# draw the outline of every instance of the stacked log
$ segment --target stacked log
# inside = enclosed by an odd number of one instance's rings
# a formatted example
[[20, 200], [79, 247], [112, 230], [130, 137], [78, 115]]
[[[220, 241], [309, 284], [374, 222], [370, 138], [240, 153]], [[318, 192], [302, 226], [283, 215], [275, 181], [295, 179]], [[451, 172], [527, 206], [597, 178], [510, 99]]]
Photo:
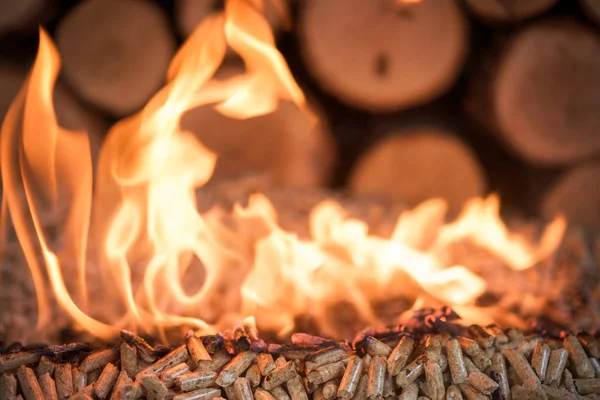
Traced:
[[301, 10], [299, 32], [302, 52], [309, 71], [323, 87], [339, 99], [353, 106], [375, 111], [388, 111], [405, 109], [434, 99], [449, 89], [460, 71], [468, 47], [467, 26], [459, 7], [454, 0], [424, 0], [420, 2], [343, 0], [321, 1], [311, 0], [305, 2]]
[[428, 199], [439, 197], [447, 200], [451, 214], [460, 211], [464, 203], [470, 198], [484, 195], [486, 188], [486, 181], [484, 172], [474, 153], [455, 135], [440, 128], [426, 127], [393, 131], [373, 145], [357, 162], [349, 180], [350, 190], [357, 195], [381, 197], [414, 206]]
[[56, 32], [56, 38], [63, 62], [63, 74], [76, 92], [86, 101], [119, 117], [130, 114], [144, 106], [149, 99], [164, 83], [167, 69], [175, 50], [175, 39], [166, 16], [156, 4], [142, 0], [88, 0], [81, 3], [72, 10], [60, 22]]
[[[453, 104], [465, 101], [468, 112], [481, 123], [477, 131], [494, 133], [515, 157], [508, 160], [528, 175], [557, 173], [571, 176], [570, 170], [587, 169], [590, 161], [600, 153], [600, 124], [595, 116], [600, 99], [600, 34], [590, 22], [600, 24], [600, 2], [596, 0], [569, 2], [554, 0], [372, 0], [307, 0], [296, 5], [288, 0], [247, 0], [263, 10], [274, 31], [288, 27], [289, 17], [297, 10], [298, 24], [295, 32], [304, 63], [290, 54], [290, 36], [284, 36], [278, 44], [289, 61], [295, 77], [302, 81], [304, 69], [315, 78], [317, 84], [351, 108], [340, 105], [318, 92], [329, 107], [322, 114], [336, 124], [340, 121], [377, 121], [371, 113], [408, 110], [425, 103], [454, 111]], [[0, 0], [0, 35], [9, 32], [16, 38], [47, 15], [60, 15], [48, 25], [55, 33], [63, 62], [64, 91], [58, 89], [55, 97], [68, 96], [77, 109], [84, 103], [119, 118], [140, 109], [164, 82], [166, 68], [175, 50], [175, 29], [184, 38], [206, 15], [223, 7], [223, 0], [178, 0], [166, 3], [153, 0], [88, 0], [64, 3], [56, 8], [57, 1], [22, 0]], [[328, 184], [334, 159], [330, 134], [301, 134], [312, 129], [305, 126], [300, 113], [290, 104], [283, 104], [275, 114], [246, 121], [221, 121], [226, 118], [206, 109], [206, 113], [195, 110], [184, 117], [184, 123], [221, 155], [215, 179], [267, 171], [280, 183], [304, 186]], [[348, 130], [340, 125], [315, 127], [314, 131], [335, 131], [343, 161], [336, 180], [337, 185], [367, 139], [360, 129]], [[477, 137], [461, 129], [458, 136], [468, 139], [486, 160], [486, 168], [496, 168], [481, 143], [495, 139]], [[225, 133], [243, 129], [245, 133], [213, 135], [199, 119], [207, 117], [211, 124], [226, 124]], [[478, 52], [468, 59], [468, 71], [477, 73], [455, 83], [471, 46]], [[284, 125], [285, 139], [269, 132], [246, 140], [252, 130], [272, 131], [276, 124]], [[524, 197], [523, 189], [513, 185], [510, 193], [500, 193], [503, 199]], [[81, 125], [95, 131], [97, 112], [92, 112]], [[9, 45], [15, 59], [21, 59], [26, 46]], [[543, 205], [540, 209], [545, 216], [565, 207]], [[12, 97], [0, 92], [0, 109], [6, 109]], [[491, 187], [502, 186], [494, 180], [503, 173], [490, 173]], [[535, 203], [548, 203], [540, 194], [536, 192]], [[469, 40], [469, 21], [476, 34]], [[235, 140], [246, 145], [241, 154]], [[278, 145], [286, 148], [280, 155], [274, 150]], [[285, 168], [282, 160], [287, 156], [292, 162]], [[57, 106], [60, 118], [66, 123], [64, 112]], [[562, 13], [563, 20], [547, 18]], [[449, 95], [431, 103], [450, 89]], [[356, 112], [358, 107], [370, 113]], [[82, 110], [68, 112], [82, 115]]]
[[544, 166], [558, 166], [580, 162], [600, 152], [600, 121], [596, 116], [600, 102], [600, 82], [597, 78], [600, 74], [600, 38], [596, 32], [584, 25], [570, 20], [552, 20], [534, 24], [519, 32], [508, 41], [495, 68], [474, 77], [472, 95], [467, 100], [467, 108], [492, 131], [496, 133], [516, 154], [533, 165]]

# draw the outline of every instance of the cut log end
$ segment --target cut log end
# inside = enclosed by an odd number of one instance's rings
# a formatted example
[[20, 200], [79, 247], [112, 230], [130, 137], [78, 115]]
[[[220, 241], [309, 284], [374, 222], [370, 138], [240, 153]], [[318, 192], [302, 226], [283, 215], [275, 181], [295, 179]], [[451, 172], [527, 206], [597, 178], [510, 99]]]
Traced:
[[600, 39], [595, 32], [582, 25], [569, 21], [551, 21], [532, 26], [515, 37], [498, 68], [492, 98], [499, 133], [523, 158], [535, 164], [546, 165], [557, 165], [571, 163], [587, 158], [600, 151], [600, 121], [597, 117], [598, 107], [600, 103], [600, 82], [597, 78], [600, 74]]
[[[205, 145], [219, 155], [212, 180], [225, 180], [244, 175], [261, 174], [281, 185], [300, 187], [323, 186], [329, 183], [336, 156], [332, 138], [327, 125], [322, 118], [314, 125], [309, 116], [292, 103], [281, 101], [275, 111], [266, 115], [242, 120], [227, 117], [215, 110], [213, 104], [189, 110], [181, 119], [181, 130], [192, 132]], [[230, 76], [242, 70], [233, 67], [224, 69], [224, 73], [219, 73], [219, 77]]]
[[151, 2], [140, 0], [89, 0], [79, 5], [60, 21], [57, 31], [57, 43], [63, 59], [64, 73], [70, 84], [85, 100], [118, 116], [126, 115], [142, 107], [163, 82], [170, 61], [175, 49], [175, 40], [171, 32], [167, 18], [157, 6]]
[[484, 174], [478, 161], [469, 148], [451, 134], [433, 129], [421, 129], [416, 131], [395, 133], [380, 141], [359, 160], [350, 178], [349, 185], [354, 194], [382, 197], [405, 203], [409, 206], [414, 206], [426, 200], [438, 197], [446, 199], [452, 213], [458, 212], [469, 198], [484, 195], [486, 187]]
[[467, 27], [461, 11], [454, 0], [425, 0], [415, 4], [401, 4], [394, 0], [334, 0], [328, 1], [310, 0], [304, 5], [300, 18], [300, 31], [301, 49], [309, 70], [324, 88], [340, 99], [352, 105], [375, 111], [398, 110], [426, 102], [445, 92], [455, 79], [462, 66], [467, 47]]
[[556, 4], [558, 0], [529, 0], [525, 1], [521, 0], [465, 0], [466, 4], [476, 16], [485, 22], [505, 23], [512, 22], [518, 22], [533, 17], [542, 13], [549, 9]]
[[596, 231], [600, 230], [600, 187], [597, 185], [600, 178], [600, 161], [594, 161], [574, 168], [566, 173], [543, 196], [541, 210], [543, 215], [548, 218], [552, 218], [559, 214], [564, 215], [569, 223], [575, 225], [580, 225]]

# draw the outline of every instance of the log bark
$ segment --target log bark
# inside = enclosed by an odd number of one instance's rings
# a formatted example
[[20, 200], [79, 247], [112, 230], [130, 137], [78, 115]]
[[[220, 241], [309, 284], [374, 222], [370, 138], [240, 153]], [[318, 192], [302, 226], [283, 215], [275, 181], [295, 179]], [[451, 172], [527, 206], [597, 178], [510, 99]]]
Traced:
[[580, 0], [581, 6], [588, 17], [597, 24], [600, 25], [600, 0]]
[[600, 96], [600, 82], [597, 78], [600, 73], [600, 37], [588, 27], [570, 20], [550, 20], [531, 25], [514, 36], [501, 40], [497, 50], [479, 65], [483, 67], [472, 78], [471, 93], [466, 99], [466, 106], [469, 112], [503, 140], [513, 152], [526, 161], [537, 166], [557, 166], [577, 163], [600, 152], [600, 120], [596, 117]]
[[552, 218], [558, 214], [563, 214], [569, 223], [575, 225], [580, 225], [589, 229], [596, 231], [600, 230], [600, 188], [598, 184], [600, 177], [600, 160], [595, 160], [575, 167], [569, 170], [560, 177], [554, 185], [549, 188], [542, 198], [541, 210], [541, 214], [548, 218]]
[[[223, 0], [176, 0], [175, 5], [175, 18], [178, 32], [184, 38], [188, 37], [199, 24], [210, 14], [223, 8]], [[262, 0], [262, 11], [274, 32], [290, 27], [289, 4], [289, 0]], [[256, 0], [250, 0], [254, 3], [261, 3]]]
[[[181, 128], [194, 133], [199, 140], [218, 155], [217, 162], [212, 181], [224, 180], [245, 175], [260, 174], [283, 186], [307, 187], [316, 186], [323, 186], [329, 183], [336, 158], [334, 144], [326, 122], [323, 117], [313, 126], [309, 116], [292, 103], [283, 100], [274, 112], [261, 116], [243, 120], [226, 117], [214, 109], [214, 104], [203, 106], [190, 110], [182, 117]], [[230, 76], [243, 70], [235, 67], [227, 68], [220, 76]], [[314, 103], [310, 108], [319, 115]]]
[[439, 197], [446, 199], [451, 213], [459, 212], [466, 201], [472, 197], [484, 195], [486, 187], [485, 175], [475, 155], [462, 141], [449, 132], [436, 128], [425, 127], [395, 131], [377, 142], [359, 159], [349, 179], [349, 187], [354, 194], [387, 198], [394, 201], [403, 202], [409, 206], [414, 206], [430, 198]]
[[519, 0], [464, 0], [470, 10], [480, 19], [485, 22], [504, 23], [510, 23], [522, 21], [540, 14], [548, 10], [556, 4], [558, 0], [529, 0], [525, 1]]
[[140, 0], [89, 0], [81, 3], [60, 21], [56, 34], [57, 43], [63, 59], [63, 72], [68, 81], [83, 99], [117, 116], [123, 116], [131, 113], [142, 107], [156, 90], [164, 83], [167, 68], [175, 50], [175, 40], [170, 29], [167, 18], [158, 6], [151, 2]]
[[375, 111], [387, 111], [403, 109], [426, 102], [442, 94], [451, 86], [461, 69], [468, 46], [466, 22], [455, 0], [426, 0], [411, 4], [390, 0], [332, 0], [328, 1], [308, 0], [301, 11], [299, 32], [302, 52], [308, 69], [324, 88], [341, 100], [353, 106]]

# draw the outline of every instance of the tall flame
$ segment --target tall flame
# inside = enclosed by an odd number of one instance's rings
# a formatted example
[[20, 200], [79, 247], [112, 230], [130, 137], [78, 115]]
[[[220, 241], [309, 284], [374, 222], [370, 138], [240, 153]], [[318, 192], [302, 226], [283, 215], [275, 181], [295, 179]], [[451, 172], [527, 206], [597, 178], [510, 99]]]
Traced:
[[[1, 129], [0, 158], [5, 193], [2, 209], [8, 212], [26, 256], [38, 297], [40, 327], [49, 322], [48, 295], [45, 290], [45, 274], [60, 307], [82, 328], [99, 337], [109, 338], [122, 328], [152, 330], [184, 325], [208, 332], [222, 324], [254, 315], [258, 325], [284, 334], [294, 328], [298, 316], [308, 317], [320, 322], [325, 333], [338, 334], [337, 327], [328, 322], [329, 308], [336, 304], [350, 304], [366, 323], [379, 323], [371, 303], [383, 294], [404, 296], [419, 304], [426, 301], [469, 307], [486, 289], [486, 281], [464, 266], [447, 263], [446, 251], [453, 243], [467, 239], [494, 254], [514, 270], [525, 270], [551, 254], [562, 238], [566, 223], [559, 218], [547, 227], [538, 246], [509, 232], [498, 216], [498, 198], [474, 199], [455, 222], [445, 224], [446, 204], [441, 200], [433, 199], [400, 216], [390, 240], [370, 234], [366, 222], [347, 217], [339, 204], [328, 200], [315, 207], [310, 216], [311, 240], [302, 240], [278, 226], [276, 210], [264, 195], [252, 195], [247, 207], [236, 206], [231, 214], [215, 209], [203, 215], [197, 212], [195, 190], [210, 180], [217, 157], [188, 132], [180, 130], [181, 115], [195, 107], [209, 104], [228, 117], [243, 119], [274, 112], [280, 100], [292, 101], [312, 118], [302, 93], [277, 49], [268, 24], [248, 0], [227, 0], [225, 11], [208, 17], [181, 48], [169, 67], [166, 84], [141, 112], [117, 123], [109, 132], [100, 154], [92, 204], [92, 172], [86, 135], [58, 127], [50, 97], [59, 67], [59, 57], [48, 35], [40, 29], [40, 48], [29, 79], [14, 102]], [[43, 212], [61, 213], [60, 204], [69, 204], [61, 247], [51, 243], [41, 221]], [[227, 44], [245, 61], [246, 73], [221, 81], [210, 81], [225, 58]], [[88, 248], [88, 229], [92, 245]]]
[[73, 245], [68, 253], [70, 260], [75, 260], [78, 272], [80, 289], [85, 290], [84, 276], [90, 206], [92, 176], [88, 138], [84, 133], [69, 131], [58, 126], [52, 102], [52, 89], [59, 70], [59, 56], [47, 33], [40, 29], [40, 44], [38, 56], [26, 83], [11, 106], [3, 123], [1, 137], [1, 159], [2, 179], [4, 187], [3, 207], [8, 209], [31, 271], [38, 299], [39, 321], [40, 326], [48, 322], [50, 318], [46, 294], [36, 249], [38, 245], [45, 261], [51, 286], [58, 302], [77, 321], [102, 335], [108, 326], [93, 319], [79, 309], [67, 290], [63, 274], [56, 255], [51, 249], [42, 228], [41, 217], [42, 212], [59, 213], [59, 204], [63, 202], [70, 204], [64, 231], [66, 240]]

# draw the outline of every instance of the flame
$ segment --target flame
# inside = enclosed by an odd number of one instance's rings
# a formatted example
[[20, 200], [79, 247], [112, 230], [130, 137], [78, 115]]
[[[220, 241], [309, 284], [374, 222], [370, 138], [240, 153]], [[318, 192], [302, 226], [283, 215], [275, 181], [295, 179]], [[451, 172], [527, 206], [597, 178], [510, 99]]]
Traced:
[[[522, 238], [511, 234], [499, 218], [497, 197], [492, 196], [486, 199], [475, 199], [466, 205], [464, 212], [454, 223], [443, 224], [447, 206], [441, 199], [430, 200], [412, 210], [401, 214], [390, 240], [368, 234], [368, 226], [363, 221], [347, 218], [339, 205], [328, 200], [316, 206], [310, 215], [311, 241], [303, 241], [288, 233], [277, 229], [257, 244], [255, 265], [242, 288], [249, 310], [257, 316], [258, 324], [287, 334], [293, 326], [294, 309], [317, 320], [323, 320], [323, 305], [328, 302], [351, 303], [360, 311], [364, 320], [372, 324], [379, 323], [369, 307], [370, 300], [382, 292], [389, 293], [400, 282], [412, 281], [417, 283], [416, 289], [405, 288], [398, 293], [419, 300], [425, 295], [443, 304], [462, 306], [470, 304], [486, 290], [486, 282], [463, 265], [444, 265], [444, 252], [452, 243], [468, 239], [504, 260], [509, 267], [515, 270], [523, 270], [546, 258], [557, 247], [566, 227], [565, 221], [559, 218], [547, 226], [537, 247]], [[334, 336], [336, 331], [324, 331]]]
[[[274, 112], [281, 100], [292, 101], [312, 119], [303, 95], [277, 48], [267, 22], [248, 0], [228, 0], [224, 11], [206, 18], [177, 53], [168, 70], [167, 83], [140, 112], [114, 125], [101, 149], [92, 196], [92, 171], [86, 135], [59, 128], [50, 98], [59, 67], [59, 55], [47, 34], [41, 29], [39, 51], [29, 79], [14, 102], [3, 124], [0, 148], [3, 186], [3, 216], [9, 214], [30, 267], [37, 294], [41, 328], [50, 321], [49, 298], [44, 285], [46, 275], [58, 303], [79, 327], [101, 338], [109, 338], [123, 328], [164, 333], [170, 327], [187, 326], [209, 333], [234, 320], [285, 334], [295, 328], [299, 316], [317, 321], [327, 335], [341, 334], [330, 312], [341, 305], [350, 305], [360, 320], [373, 325], [380, 322], [372, 302], [401, 295], [417, 306], [433, 302], [461, 307], [469, 314], [476, 298], [486, 291], [487, 282], [467, 267], [448, 261], [447, 251], [454, 243], [469, 241], [493, 254], [515, 271], [525, 270], [551, 255], [562, 238], [566, 224], [561, 218], [549, 224], [537, 245], [509, 231], [500, 218], [498, 197], [472, 200], [456, 220], [446, 224], [446, 203], [436, 198], [400, 215], [390, 239], [372, 235], [366, 222], [348, 217], [340, 205], [332, 201], [321, 202], [310, 214], [310, 239], [302, 239], [278, 226], [275, 208], [263, 194], [252, 195], [246, 208], [238, 204], [230, 214], [216, 208], [202, 215], [197, 211], [195, 191], [211, 178], [217, 156], [178, 126], [182, 115], [194, 107], [209, 104], [228, 117], [243, 119]], [[221, 81], [211, 80], [223, 60], [228, 45], [245, 61], [246, 73]], [[69, 204], [59, 247], [42, 226], [43, 212], [61, 213], [60, 204]]]
[[2, 181], [5, 188], [2, 205], [8, 209], [31, 272], [38, 299], [39, 321], [40, 326], [48, 322], [50, 318], [46, 292], [43, 283], [41, 269], [36, 250], [38, 246], [45, 260], [51, 286], [58, 302], [75, 320], [93, 330], [98, 330], [101, 337], [109, 326], [95, 320], [81, 310], [68, 293], [64, 279], [56, 254], [51, 249], [42, 227], [41, 216], [42, 212], [57, 213], [60, 202], [64, 201], [71, 204], [64, 230], [65, 238], [74, 246], [67, 252], [77, 265], [79, 289], [85, 294], [84, 274], [91, 192], [92, 174], [88, 138], [80, 132], [71, 132], [58, 126], [52, 102], [52, 87], [57, 77], [59, 66], [58, 52], [46, 32], [40, 29], [40, 45], [38, 56], [26, 83], [11, 106], [2, 127], [1, 144]]

